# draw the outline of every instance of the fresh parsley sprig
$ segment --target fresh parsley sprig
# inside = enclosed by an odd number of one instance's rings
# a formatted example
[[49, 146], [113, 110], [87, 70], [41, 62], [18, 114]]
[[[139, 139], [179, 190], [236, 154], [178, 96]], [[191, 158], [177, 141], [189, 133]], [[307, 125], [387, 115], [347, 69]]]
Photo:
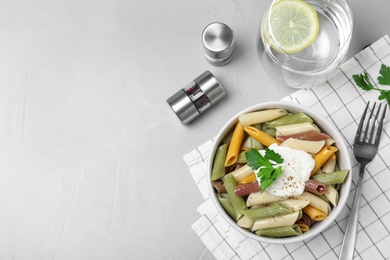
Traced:
[[[367, 73], [368, 72], [365, 72], [361, 74], [357, 74], [353, 75], [353, 78], [357, 86], [358, 86], [364, 90], [368, 91], [373, 90], [379, 91], [380, 95], [378, 97], [379, 100], [386, 100], [390, 107], [390, 89], [385, 89], [377, 87], [373, 84], [372, 83]], [[383, 64], [382, 64], [379, 72], [380, 74], [377, 79], [379, 84], [381, 85], [385, 85], [390, 86], [390, 67]]]
[[260, 185], [262, 192], [268, 187], [279, 177], [283, 170], [280, 164], [284, 161], [280, 154], [279, 154], [274, 151], [267, 148], [265, 150], [265, 154], [263, 157], [258, 150], [252, 148], [250, 151], [246, 152], [247, 165], [251, 167], [254, 171], [259, 170], [257, 175], [260, 179]]

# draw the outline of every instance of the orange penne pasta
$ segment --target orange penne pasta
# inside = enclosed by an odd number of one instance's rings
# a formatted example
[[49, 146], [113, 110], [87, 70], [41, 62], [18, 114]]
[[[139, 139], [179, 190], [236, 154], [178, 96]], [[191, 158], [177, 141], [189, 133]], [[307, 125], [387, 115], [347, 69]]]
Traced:
[[233, 133], [228, 150], [226, 157], [225, 163], [225, 167], [231, 166], [232, 165], [237, 162], [244, 134], [244, 128], [240, 121], [237, 121], [236, 126], [233, 132]]
[[307, 205], [306, 207], [301, 210], [312, 219], [316, 221], [320, 221], [325, 219], [328, 215], [322, 211], [310, 205]]
[[308, 225], [304, 223], [297, 223], [297, 225], [298, 225], [302, 232], [306, 232], [310, 229], [309, 225]]
[[278, 140], [264, 132], [251, 126], [245, 126], [244, 129], [247, 133], [258, 141], [262, 144], [268, 147], [273, 144], [275, 143], [279, 145], [282, 143], [282, 142]]
[[255, 180], [255, 176], [256, 177], [254, 173], [252, 173], [252, 174], [239, 181], [238, 184], [242, 184], [251, 183]]
[[315, 165], [311, 173], [311, 175], [314, 175], [324, 164], [338, 149], [336, 147], [332, 146], [328, 146], [326, 145], [314, 156], [315, 164]]

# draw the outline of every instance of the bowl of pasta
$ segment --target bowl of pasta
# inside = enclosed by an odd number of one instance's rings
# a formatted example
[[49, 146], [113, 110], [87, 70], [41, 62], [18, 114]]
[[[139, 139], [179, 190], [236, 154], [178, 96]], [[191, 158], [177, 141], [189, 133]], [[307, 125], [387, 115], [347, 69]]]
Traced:
[[243, 234], [261, 242], [272, 243], [291, 243], [313, 238], [332, 224], [346, 203], [351, 187], [351, 162], [349, 152], [344, 140], [338, 129], [325, 118], [307, 107], [293, 102], [275, 101], [254, 105], [234, 115], [220, 130], [216, 137], [209, 154], [208, 171], [210, 180], [208, 184], [212, 200], [222, 217], [233, 227]]

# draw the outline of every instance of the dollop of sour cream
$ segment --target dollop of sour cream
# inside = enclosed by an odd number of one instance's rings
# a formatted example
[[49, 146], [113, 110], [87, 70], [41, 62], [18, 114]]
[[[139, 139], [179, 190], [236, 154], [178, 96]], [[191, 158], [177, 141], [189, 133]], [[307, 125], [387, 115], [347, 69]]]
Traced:
[[[315, 161], [310, 154], [304, 151], [290, 148], [285, 146], [278, 146], [277, 144], [273, 144], [267, 148], [270, 149], [281, 155], [284, 161], [281, 165], [283, 170], [281, 174], [266, 190], [269, 193], [275, 196], [283, 197], [298, 196], [304, 192], [305, 188], [305, 184], [310, 177], [311, 172], [315, 165]], [[265, 150], [258, 151], [264, 156]], [[259, 178], [258, 180], [259, 184], [260, 182]]]

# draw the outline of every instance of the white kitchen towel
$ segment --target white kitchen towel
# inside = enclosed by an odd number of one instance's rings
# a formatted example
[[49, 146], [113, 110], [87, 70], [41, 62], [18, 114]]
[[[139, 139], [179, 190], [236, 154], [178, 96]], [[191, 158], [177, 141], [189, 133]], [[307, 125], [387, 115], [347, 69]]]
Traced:
[[[217, 211], [211, 200], [207, 185], [207, 163], [209, 151], [214, 139], [210, 139], [183, 157], [198, 188], [206, 201], [197, 208], [201, 217], [191, 226], [194, 231], [217, 259], [259, 259], [263, 260], [270, 259], [274, 260], [283, 259], [303, 259], [307, 260], [316, 259], [330, 260], [337, 259], [340, 249], [350, 210], [355, 189], [357, 165], [353, 159], [354, 165], [352, 171], [354, 173], [352, 189], [346, 206], [340, 215], [328, 229], [313, 239], [304, 242], [281, 245], [260, 243], [244, 236], [229, 225]], [[355, 85], [352, 75], [366, 71], [376, 84], [381, 64], [390, 65], [390, 38], [386, 35], [362, 51], [345, 63], [329, 81], [320, 86], [309, 89], [301, 89], [283, 99], [289, 101], [300, 103], [311, 108], [325, 117], [339, 129], [348, 144], [348, 148], [352, 156], [352, 146], [358, 123], [367, 101], [376, 101], [379, 93], [375, 91], [363, 91]], [[390, 259], [390, 129], [389, 116], [387, 116], [378, 153], [365, 175], [361, 202], [356, 246], [354, 259]]]

